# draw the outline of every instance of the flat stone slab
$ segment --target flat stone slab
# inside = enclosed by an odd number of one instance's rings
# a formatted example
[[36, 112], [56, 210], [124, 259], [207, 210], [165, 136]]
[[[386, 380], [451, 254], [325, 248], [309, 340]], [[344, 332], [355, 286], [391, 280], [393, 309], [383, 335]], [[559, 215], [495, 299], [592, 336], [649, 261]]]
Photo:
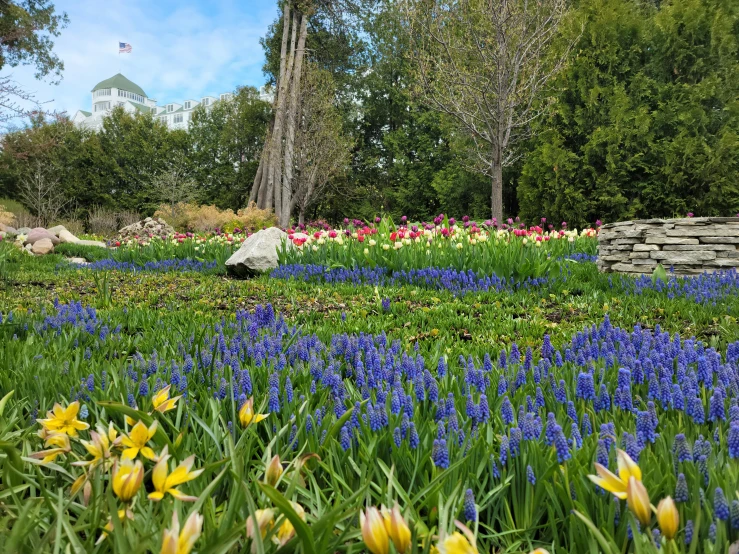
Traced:
[[79, 240], [79, 238], [77, 244], [84, 246], [92, 246], [105, 248], [107, 247], [105, 243], [101, 241], [89, 240]]

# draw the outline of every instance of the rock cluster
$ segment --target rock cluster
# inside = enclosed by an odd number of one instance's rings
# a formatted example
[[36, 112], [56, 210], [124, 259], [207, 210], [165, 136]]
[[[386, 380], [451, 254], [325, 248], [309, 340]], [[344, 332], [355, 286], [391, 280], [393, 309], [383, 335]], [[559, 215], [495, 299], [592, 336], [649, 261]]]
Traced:
[[165, 220], [161, 218], [157, 218], [147, 217], [146, 219], [127, 226], [121, 229], [118, 234], [118, 239], [122, 241], [125, 240], [147, 240], [155, 237], [165, 239], [171, 235], [175, 234], [174, 228], [167, 224]]
[[651, 274], [658, 264], [679, 275], [687, 275], [730, 268], [739, 266], [739, 217], [705, 217], [699, 218], [637, 220], [607, 224], [601, 227], [598, 239], [599, 244], [598, 265], [600, 271], [645, 274]]
[[21, 228], [17, 229], [4, 225], [0, 225], [0, 239], [5, 237], [14, 238], [21, 243], [24, 248], [35, 255], [43, 255], [54, 251], [54, 247], [62, 243], [71, 243], [89, 246], [106, 247], [105, 242], [90, 240], [81, 240], [67, 230], [64, 226], [60, 225], [46, 229], [41, 227], [33, 228]]

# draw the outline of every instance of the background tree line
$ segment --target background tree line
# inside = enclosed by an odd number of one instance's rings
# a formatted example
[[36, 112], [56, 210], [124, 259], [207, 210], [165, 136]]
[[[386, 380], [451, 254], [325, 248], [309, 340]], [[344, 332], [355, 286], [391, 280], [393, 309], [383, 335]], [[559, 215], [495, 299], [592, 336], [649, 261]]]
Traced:
[[[76, 129], [67, 120], [36, 117], [28, 127], [4, 135], [0, 155], [0, 196], [17, 197], [19, 184], [37, 159], [55, 173], [60, 186], [81, 211], [95, 204], [150, 213], [159, 200], [151, 180], [178, 162], [195, 185], [195, 200], [235, 209], [258, 197], [267, 152], [285, 161], [289, 141], [291, 165], [271, 165], [271, 192], [261, 199], [274, 208], [274, 188], [280, 186], [279, 204], [295, 218], [371, 218], [380, 211], [426, 220], [441, 212], [487, 219], [491, 212], [491, 179], [469, 162], [470, 134], [449, 111], [434, 109], [420, 83], [417, 43], [408, 23], [408, 5], [422, 6], [426, 0], [352, 2], [348, 0], [283, 0], [280, 14], [264, 39], [266, 77], [279, 94], [274, 106], [259, 101], [253, 88], [240, 88], [233, 103], [218, 103], [209, 111], [199, 109], [188, 132], [170, 131], [150, 117], [114, 111], [98, 134]], [[544, 216], [578, 226], [596, 221], [680, 215], [730, 215], [739, 212], [739, 6], [732, 0], [574, 0], [568, 3], [545, 55], [562, 63], [530, 107], [542, 115], [528, 122], [509, 164], [502, 167], [502, 213], [531, 220]], [[279, 117], [280, 74], [285, 72], [284, 115]], [[483, 10], [489, 2], [466, 0], [469, 9]], [[303, 52], [303, 64], [296, 73], [298, 51]], [[277, 120], [281, 139], [274, 138]]]

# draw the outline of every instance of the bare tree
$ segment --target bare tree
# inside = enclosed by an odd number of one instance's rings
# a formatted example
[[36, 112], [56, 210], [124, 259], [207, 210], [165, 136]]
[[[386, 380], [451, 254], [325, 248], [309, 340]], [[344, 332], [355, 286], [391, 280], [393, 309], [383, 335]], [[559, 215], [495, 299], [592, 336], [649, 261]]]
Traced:
[[289, 224], [292, 209], [297, 204], [293, 200], [293, 194], [299, 189], [294, 182], [295, 178], [297, 133], [301, 123], [301, 111], [305, 95], [302, 90], [306, 44], [309, 30], [308, 21], [316, 11], [337, 26], [351, 25], [362, 4], [372, 5], [374, 1], [340, 0], [284, 0], [282, 4], [283, 16], [279, 73], [276, 77], [275, 97], [273, 104], [274, 118], [265, 145], [250, 196], [250, 202], [255, 200], [260, 209], [274, 209], [279, 225], [285, 227]]
[[189, 202], [195, 198], [197, 191], [197, 182], [191, 177], [185, 156], [182, 152], [177, 152], [170, 161], [167, 168], [155, 176], [152, 180], [152, 189], [154, 198], [158, 201], [168, 205], [171, 220], [175, 217], [178, 204]]
[[41, 114], [56, 117], [60, 115], [58, 112], [45, 110], [43, 105], [49, 102], [41, 102], [37, 100], [33, 93], [25, 90], [15, 81], [9, 76], [0, 76], [0, 128], [6, 128], [11, 125], [13, 120], [22, 119], [28, 117], [35, 117]]
[[299, 211], [299, 222], [303, 224], [306, 208], [314, 202], [335, 182], [335, 178], [345, 171], [349, 164], [352, 142], [343, 131], [341, 115], [335, 105], [335, 87], [330, 73], [308, 64], [303, 81], [303, 102], [301, 106], [300, 120], [294, 148], [293, 165], [290, 171], [294, 176], [292, 185], [290, 203], [287, 208], [289, 214], [297, 207]]
[[38, 219], [40, 225], [45, 226], [58, 220], [69, 200], [59, 186], [59, 179], [50, 172], [41, 162], [37, 161], [32, 172], [20, 182], [20, 197], [22, 202]]
[[546, 86], [563, 65], [570, 45], [556, 56], [551, 47], [566, 11], [566, 0], [402, 0], [402, 13], [412, 46], [410, 53], [417, 70], [418, 92], [427, 105], [451, 117], [470, 144], [470, 160], [474, 168], [491, 178], [491, 215], [499, 221], [503, 219], [503, 188], [502, 169], [517, 158], [516, 144], [530, 136], [532, 123], [546, 110]]

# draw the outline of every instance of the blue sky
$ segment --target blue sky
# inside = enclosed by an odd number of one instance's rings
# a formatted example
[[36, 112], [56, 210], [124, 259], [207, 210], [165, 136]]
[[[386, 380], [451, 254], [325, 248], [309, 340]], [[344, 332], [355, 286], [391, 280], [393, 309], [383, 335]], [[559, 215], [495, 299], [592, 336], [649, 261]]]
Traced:
[[[238, 85], [260, 86], [266, 81], [262, 71], [264, 56], [259, 40], [277, 15], [277, 0], [105, 0], [55, 0], [57, 11], [66, 11], [71, 23], [55, 41], [55, 52], [66, 63], [62, 81], [56, 86], [34, 79], [32, 68], [5, 68], [2, 74], [9, 73], [27, 90], [34, 91], [39, 100], [48, 102], [45, 108], [65, 111], [72, 117], [76, 109], [91, 109], [91, 90], [96, 83], [119, 72], [141, 86], [150, 98], [156, 98], [159, 104], [231, 91]], [[131, 54], [118, 54], [118, 40], [132, 44]]]

